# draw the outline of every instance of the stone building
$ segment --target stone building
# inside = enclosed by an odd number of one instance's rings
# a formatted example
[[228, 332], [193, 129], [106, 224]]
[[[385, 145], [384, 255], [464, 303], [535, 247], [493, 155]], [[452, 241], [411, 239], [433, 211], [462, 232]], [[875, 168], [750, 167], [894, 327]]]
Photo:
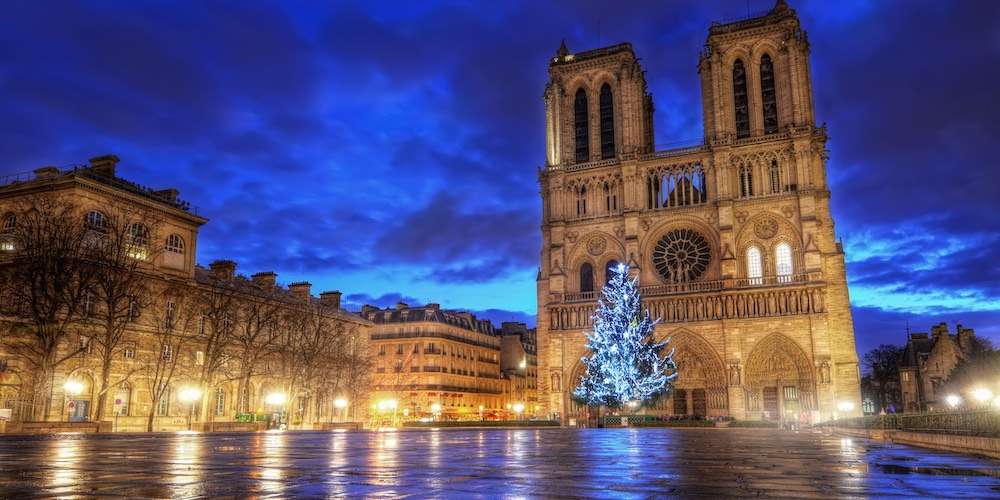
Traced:
[[411, 307], [401, 301], [393, 308], [381, 309], [371, 306], [363, 307], [361, 315], [375, 324], [371, 334], [371, 347], [374, 360], [374, 371], [372, 385], [372, 403], [373, 417], [381, 420], [431, 418], [464, 419], [488, 419], [513, 418], [513, 407], [520, 402], [515, 400], [510, 379], [501, 370], [501, 354], [503, 350], [503, 338], [489, 320], [479, 320], [472, 313], [441, 309], [438, 304], [428, 304], [422, 307]]
[[539, 408], [537, 388], [537, 374], [538, 370], [537, 351], [534, 329], [528, 329], [524, 323], [516, 322], [503, 322], [501, 326], [501, 344], [500, 367], [504, 377], [510, 380], [511, 388], [511, 400], [523, 407], [522, 414], [535, 415]]
[[[264, 272], [249, 278], [236, 273], [236, 262], [221, 260], [206, 269], [195, 264], [198, 231], [207, 221], [172, 189], [152, 190], [117, 176], [118, 157], [111, 155], [91, 159], [89, 165], [68, 168], [44, 167], [27, 174], [9, 176], [0, 188], [0, 215], [5, 223], [0, 238], [0, 409], [9, 410], [12, 421], [102, 421], [119, 430], [172, 430], [204, 427], [207, 422], [232, 422], [238, 414], [254, 414], [249, 419], [279, 418], [287, 425], [306, 427], [332, 418], [334, 397], [366, 398], [369, 372], [368, 322], [340, 308], [340, 292], [328, 292], [313, 298], [308, 282], [279, 286], [276, 273]], [[312, 360], [308, 371], [294, 369]]]
[[648, 411], [669, 414], [808, 420], [830, 419], [840, 403], [854, 405], [848, 413], [860, 415], [859, 371], [842, 246], [836, 241], [825, 171], [827, 137], [825, 127], [816, 127], [809, 62], [809, 42], [795, 11], [780, 0], [768, 14], [712, 25], [698, 63], [703, 99], [704, 139], [680, 148], [657, 150], [653, 142], [653, 102], [633, 47], [628, 42], [574, 54], [563, 44], [550, 61], [546, 92], [546, 165], [538, 171], [543, 211], [537, 316], [541, 413], [567, 421], [585, 414], [569, 397], [583, 373], [584, 337], [609, 268], [624, 262], [638, 278], [645, 307], [662, 320], [655, 330], [658, 338], [670, 338], [680, 373], [673, 398]]
[[974, 331], [958, 325], [956, 334], [949, 333], [947, 324], [943, 322], [931, 328], [930, 336], [926, 333], [913, 333], [909, 335], [900, 364], [899, 379], [903, 408], [905, 412], [931, 411], [947, 407], [942, 394], [938, 394], [937, 389], [941, 382], [947, 379], [957, 364], [966, 357], [973, 347]]

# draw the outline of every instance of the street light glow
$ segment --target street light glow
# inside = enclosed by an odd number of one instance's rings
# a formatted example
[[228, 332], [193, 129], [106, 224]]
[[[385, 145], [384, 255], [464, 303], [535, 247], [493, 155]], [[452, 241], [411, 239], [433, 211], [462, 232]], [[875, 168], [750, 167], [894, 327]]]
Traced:
[[179, 397], [181, 401], [188, 402], [192, 402], [200, 397], [201, 393], [197, 388], [186, 388], [179, 393]]
[[338, 409], [343, 409], [347, 406], [347, 402], [344, 398], [339, 398], [334, 401], [334, 406]]
[[68, 380], [64, 385], [64, 389], [69, 393], [73, 395], [78, 395], [83, 391], [83, 386], [81, 383], [74, 380]]
[[978, 388], [972, 391], [972, 395], [981, 403], [991, 398], [993, 395], [991, 391], [987, 389], [983, 388]]
[[266, 397], [265, 402], [270, 405], [281, 405], [285, 403], [286, 399], [284, 393], [272, 393]]
[[961, 403], [961, 399], [958, 395], [952, 394], [951, 394], [946, 397], [946, 402], [953, 408], [957, 406], [957, 405]]

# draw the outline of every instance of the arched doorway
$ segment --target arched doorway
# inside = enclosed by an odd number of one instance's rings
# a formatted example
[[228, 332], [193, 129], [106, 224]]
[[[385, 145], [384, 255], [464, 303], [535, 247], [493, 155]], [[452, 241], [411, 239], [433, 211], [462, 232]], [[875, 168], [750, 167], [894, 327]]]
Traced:
[[746, 362], [746, 406], [749, 419], [759, 415], [764, 419], [787, 421], [794, 421], [808, 417], [808, 413], [816, 409], [816, 388], [812, 365], [803, 349], [791, 339], [781, 334], [772, 334], [759, 342], [752, 351]]
[[662, 402], [652, 409], [660, 413], [676, 415], [707, 416], [727, 416], [729, 412], [727, 384], [724, 365], [720, 356], [702, 336], [688, 330], [680, 329], [662, 337], [671, 339], [665, 349], [674, 349], [673, 359], [677, 367], [678, 376], [675, 380], [673, 393], [669, 399]]
[[67, 378], [63, 385], [65, 397], [65, 409], [69, 421], [88, 421], [93, 412], [91, 406], [93, 399], [92, 393], [94, 388], [93, 379], [89, 374], [81, 372], [72, 372]]

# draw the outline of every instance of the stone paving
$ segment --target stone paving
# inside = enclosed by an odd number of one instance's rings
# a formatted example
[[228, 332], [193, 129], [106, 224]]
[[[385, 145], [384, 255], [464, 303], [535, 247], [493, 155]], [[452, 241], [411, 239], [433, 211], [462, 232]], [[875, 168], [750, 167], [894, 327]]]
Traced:
[[179, 433], [133, 434], [0, 435], [0, 498], [352, 498], [906, 498], [1000, 498], [1000, 461], [851, 438], [830, 437], [816, 432], [752, 429], [547, 429], [455, 429], [383, 431], [297, 431], [248, 434], [201, 434]]

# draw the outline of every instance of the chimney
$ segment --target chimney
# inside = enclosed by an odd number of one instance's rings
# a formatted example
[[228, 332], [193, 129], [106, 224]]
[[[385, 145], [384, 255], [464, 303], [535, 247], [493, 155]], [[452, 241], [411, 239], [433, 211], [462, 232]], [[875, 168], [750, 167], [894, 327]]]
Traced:
[[269, 271], [264, 272], [260, 272], [253, 274], [251, 278], [254, 284], [255, 284], [262, 288], [267, 289], [275, 287], [277, 274], [273, 272]]
[[401, 310], [406, 309], [408, 308], [408, 304], [404, 302], [400, 301], [396, 303], [396, 309], [397, 311]]
[[296, 282], [288, 285], [289, 293], [296, 299], [304, 301], [308, 301], [311, 296], [310, 290], [311, 288], [311, 283], [307, 282]]
[[320, 299], [321, 303], [331, 308], [339, 310], [341, 307], [341, 301], [342, 293], [339, 291], [328, 291], [320, 293]]
[[37, 179], [41, 179], [50, 178], [57, 176], [59, 172], [59, 168], [52, 166], [46, 166], [33, 171]]
[[440, 304], [438, 303], [428, 303], [425, 307], [430, 310], [432, 310], [436, 311], [440, 310]]
[[361, 316], [367, 318], [369, 313], [380, 310], [378, 309], [380, 308], [367, 304], [366, 304], [362, 306], [361, 312]]
[[172, 188], [154, 191], [155, 195], [170, 203], [172, 203], [176, 201], [179, 195], [179, 190]]
[[89, 159], [93, 172], [111, 177], [115, 176], [116, 165], [120, 160], [116, 155], [105, 155]]
[[948, 335], [948, 327], [946, 322], [942, 322], [936, 326], [932, 326], [931, 331], [931, 338], [937, 338], [943, 335]]
[[224, 281], [232, 281], [235, 275], [236, 262], [229, 260], [217, 260], [209, 264], [210, 269], [217, 280]]

